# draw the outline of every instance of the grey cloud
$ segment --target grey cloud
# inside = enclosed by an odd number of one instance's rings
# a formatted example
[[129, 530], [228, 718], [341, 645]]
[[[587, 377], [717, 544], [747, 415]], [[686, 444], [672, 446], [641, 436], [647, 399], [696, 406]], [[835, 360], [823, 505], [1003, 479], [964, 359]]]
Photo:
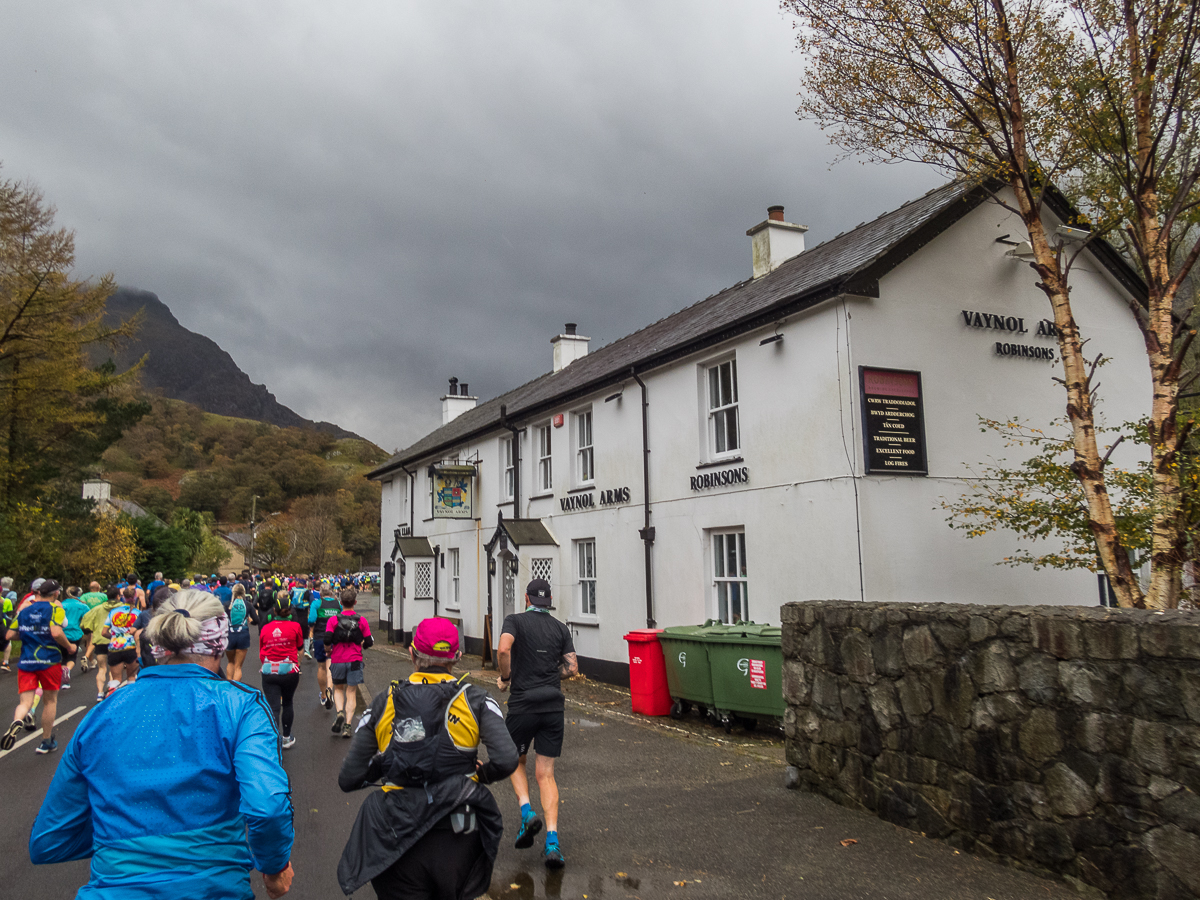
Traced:
[[76, 232], [81, 273], [113, 271], [120, 283], [155, 291], [185, 325], [213, 337], [250, 375], [303, 415], [337, 422], [390, 448], [406, 444], [436, 424], [446, 377], [456, 374], [490, 397], [548, 369], [551, 335], [574, 320], [598, 347], [749, 275], [748, 227], [765, 217], [765, 206], [781, 201], [816, 243], [927, 190], [939, 177], [916, 167], [829, 166], [835, 155], [815, 126], [795, 119], [800, 61], [792, 49], [791, 24], [772, 1], [545, 3], [86, 3], [8, 5], [0, 35], [0, 155], [6, 176], [36, 180]]

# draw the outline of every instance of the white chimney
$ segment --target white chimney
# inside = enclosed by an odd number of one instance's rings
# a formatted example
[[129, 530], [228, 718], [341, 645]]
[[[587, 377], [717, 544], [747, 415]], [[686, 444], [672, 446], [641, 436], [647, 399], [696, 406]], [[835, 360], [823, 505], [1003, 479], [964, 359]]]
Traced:
[[576, 323], [565, 323], [565, 333], [558, 335], [551, 340], [553, 347], [553, 371], [557, 372], [564, 368], [572, 362], [587, 355], [590, 338], [576, 335]]
[[468, 395], [468, 384], [459, 382], [456, 377], [450, 377], [449, 382], [449, 391], [447, 395], [442, 396], [442, 425], [447, 424], [477, 405], [477, 397]]
[[111, 483], [103, 480], [90, 480], [83, 482], [82, 488], [82, 498], [102, 502], [111, 499]]
[[785, 261], [805, 251], [804, 233], [808, 230], [807, 226], [784, 222], [784, 207], [777, 205], [768, 208], [768, 219], [748, 230], [747, 235], [752, 237], [753, 277], [758, 278], [772, 271]]

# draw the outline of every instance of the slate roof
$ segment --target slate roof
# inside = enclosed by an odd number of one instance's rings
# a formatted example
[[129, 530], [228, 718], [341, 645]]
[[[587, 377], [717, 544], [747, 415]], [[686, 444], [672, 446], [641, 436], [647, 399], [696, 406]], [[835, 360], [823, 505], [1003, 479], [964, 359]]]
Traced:
[[576, 360], [558, 372], [546, 374], [470, 410], [396, 454], [367, 476], [376, 479], [502, 426], [501, 405], [513, 425], [628, 378], [632, 367], [640, 374], [711, 345], [768, 325], [780, 318], [840, 294], [878, 296], [878, 279], [984, 201], [992, 191], [976, 183], [956, 180], [794, 257], [760, 278], [743, 281]]
[[427, 537], [402, 537], [395, 540], [395, 549], [403, 558], [408, 559], [420, 557], [430, 557], [434, 555], [432, 546]]

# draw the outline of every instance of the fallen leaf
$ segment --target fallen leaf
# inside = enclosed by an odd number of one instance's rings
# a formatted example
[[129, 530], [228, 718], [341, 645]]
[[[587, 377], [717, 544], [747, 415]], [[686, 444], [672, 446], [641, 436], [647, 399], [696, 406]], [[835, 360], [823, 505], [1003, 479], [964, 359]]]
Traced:
[[721, 762], [720, 765], [723, 766], [732, 766], [732, 762]]
[[510, 889], [519, 889], [520, 885], [517, 883], [510, 883]]
[[843, 847], [847, 847], [854, 844], [858, 843], [857, 839], [844, 839], [839, 842]]
[[626, 876], [628, 875], [624, 872], [617, 872], [615, 877], [622, 878], [628, 877]]

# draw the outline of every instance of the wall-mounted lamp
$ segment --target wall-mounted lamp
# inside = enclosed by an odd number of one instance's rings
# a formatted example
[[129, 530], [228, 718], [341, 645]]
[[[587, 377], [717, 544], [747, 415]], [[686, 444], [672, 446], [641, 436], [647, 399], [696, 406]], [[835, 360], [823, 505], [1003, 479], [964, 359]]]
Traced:
[[621, 390], [605, 398], [604, 402], [609, 402], [615, 400], [621, 400], [623, 393], [623, 386]]
[[760, 341], [760, 346], [780, 342], [784, 339], [783, 335], [779, 333], [779, 329], [783, 323], [776, 323], [775, 328], [775, 334], [772, 335]]

